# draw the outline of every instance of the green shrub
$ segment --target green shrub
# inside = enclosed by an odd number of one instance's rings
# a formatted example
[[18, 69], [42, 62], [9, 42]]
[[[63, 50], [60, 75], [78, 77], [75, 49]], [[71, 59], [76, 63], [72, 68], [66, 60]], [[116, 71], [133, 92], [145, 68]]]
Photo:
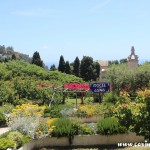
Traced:
[[44, 110], [44, 117], [47, 117], [58, 118], [62, 117], [61, 113], [59, 112], [63, 109], [59, 106], [53, 106], [49, 107], [45, 107], [47, 108]]
[[56, 105], [49, 107], [47, 106], [45, 110], [44, 111], [44, 117], [58, 118], [62, 117], [62, 115], [61, 111], [65, 109], [70, 109], [70, 106], [64, 105]]
[[0, 126], [2, 126], [6, 125], [6, 120], [4, 115], [0, 112]]
[[55, 126], [55, 128], [52, 133], [52, 136], [59, 137], [69, 136], [69, 137], [74, 135], [78, 133], [78, 125], [74, 123], [70, 120], [66, 118], [60, 118], [56, 120], [52, 123], [52, 126]]
[[104, 102], [107, 103], [111, 103], [115, 104], [117, 102], [119, 98], [115, 93], [111, 92], [109, 93], [105, 93], [103, 99]]
[[10, 131], [6, 132], [0, 135], [0, 138], [7, 138], [7, 136], [8, 136], [10, 132], [11, 132], [13, 131]]
[[16, 131], [13, 131], [8, 134], [7, 138], [12, 140], [16, 142], [16, 147], [19, 147], [23, 145], [23, 136], [20, 132]]
[[15, 131], [9, 131], [7, 132], [6, 132], [0, 135], [0, 139], [8, 139], [13, 141], [17, 144], [15, 144], [16, 147], [20, 147], [24, 145], [24, 144], [29, 142], [31, 138], [20, 133], [21, 132]]
[[93, 129], [89, 126], [87, 124], [83, 124], [81, 125], [80, 134], [85, 135], [90, 135], [94, 133]]
[[13, 105], [7, 103], [7, 104], [4, 105], [0, 107], [0, 112], [4, 113], [2, 114], [7, 114], [11, 113], [14, 107]]
[[0, 150], [6, 150], [8, 148], [15, 148], [16, 146], [16, 142], [10, 139], [4, 138], [0, 138]]
[[105, 118], [103, 119], [98, 121], [97, 124], [97, 133], [104, 135], [111, 135], [120, 133], [124, 133], [128, 130], [124, 127], [120, 126], [118, 119], [113, 117], [107, 117], [109, 118]]

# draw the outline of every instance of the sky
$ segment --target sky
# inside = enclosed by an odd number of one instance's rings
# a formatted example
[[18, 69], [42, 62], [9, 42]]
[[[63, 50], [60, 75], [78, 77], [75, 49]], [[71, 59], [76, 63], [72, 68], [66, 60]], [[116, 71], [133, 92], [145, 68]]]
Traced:
[[126, 58], [130, 55], [131, 47], [134, 46], [135, 52], [139, 57], [140, 60], [150, 59], [150, 0], [1, 0], [0, 5], [0, 45], [11, 46], [17, 51], [28, 55], [32, 57], [34, 52], [38, 51], [45, 64], [59, 62], [60, 56], [63, 55], [65, 61], [73, 62], [77, 56], [81, 60], [85, 56], [89, 56], [93, 58], [93, 60], [119, 60], [123, 58]]

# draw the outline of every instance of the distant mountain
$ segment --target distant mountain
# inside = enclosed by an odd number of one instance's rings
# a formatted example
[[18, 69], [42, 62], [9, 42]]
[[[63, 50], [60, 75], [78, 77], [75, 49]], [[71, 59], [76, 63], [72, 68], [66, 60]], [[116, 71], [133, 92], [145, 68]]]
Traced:
[[32, 59], [32, 58], [29, 57], [29, 55], [14, 51], [13, 47], [8, 46], [8, 47], [3, 46], [5, 45], [0, 45], [0, 55], [1, 59], [12, 58], [12, 55], [15, 54], [16, 58], [23, 60], [30, 63]]

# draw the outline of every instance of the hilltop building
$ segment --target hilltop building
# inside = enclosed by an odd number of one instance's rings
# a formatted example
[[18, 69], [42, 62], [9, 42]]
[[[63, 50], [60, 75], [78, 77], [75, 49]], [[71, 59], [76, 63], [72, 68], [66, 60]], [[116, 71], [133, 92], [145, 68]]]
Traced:
[[102, 80], [105, 76], [108, 69], [108, 61], [104, 60], [106, 61], [102, 60], [98, 60], [100, 61], [96, 61], [100, 64], [100, 74], [99, 81], [103, 81]]

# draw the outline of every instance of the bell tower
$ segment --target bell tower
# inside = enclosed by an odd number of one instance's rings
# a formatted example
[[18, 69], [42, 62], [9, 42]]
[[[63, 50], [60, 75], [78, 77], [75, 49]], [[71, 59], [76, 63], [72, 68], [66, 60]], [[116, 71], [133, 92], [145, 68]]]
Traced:
[[128, 58], [128, 67], [131, 69], [137, 68], [138, 66], [138, 57], [139, 56], [135, 55], [135, 50], [133, 45], [131, 48], [131, 53]]

